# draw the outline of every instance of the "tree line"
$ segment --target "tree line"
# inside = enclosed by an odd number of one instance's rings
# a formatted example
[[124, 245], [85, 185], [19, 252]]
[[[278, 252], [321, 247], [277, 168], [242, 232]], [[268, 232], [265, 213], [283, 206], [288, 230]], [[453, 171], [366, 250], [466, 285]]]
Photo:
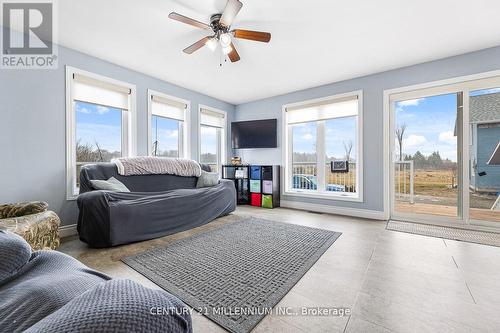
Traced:
[[418, 169], [424, 169], [455, 170], [457, 167], [457, 163], [450, 160], [448, 158], [444, 159], [441, 157], [439, 151], [435, 151], [428, 156], [423, 155], [419, 150], [414, 155], [408, 154], [404, 154], [404, 160], [407, 161], [414, 160], [414, 167]]

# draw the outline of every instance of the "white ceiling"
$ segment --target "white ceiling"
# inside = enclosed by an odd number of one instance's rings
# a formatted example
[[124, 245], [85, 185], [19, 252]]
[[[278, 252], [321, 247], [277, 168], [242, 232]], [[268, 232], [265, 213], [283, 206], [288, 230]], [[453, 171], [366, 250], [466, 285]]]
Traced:
[[205, 36], [208, 32], [168, 19], [168, 14], [173, 11], [207, 23], [211, 14], [223, 11], [226, 0], [59, 0], [59, 44], [211, 96], [234, 104], [238, 104], [306, 88], [490, 47], [500, 45], [500, 0], [406, 0], [341, 0], [285, 0], [279, 1], [261, 0], [243, 1], [243, 7], [233, 24], [233, 28], [244, 28], [272, 32], [272, 38], [269, 44], [243, 40], [234, 41], [242, 59], [235, 64], [229, 62], [219, 68], [219, 55], [204, 48], [191, 55], [183, 54], [182, 49]]

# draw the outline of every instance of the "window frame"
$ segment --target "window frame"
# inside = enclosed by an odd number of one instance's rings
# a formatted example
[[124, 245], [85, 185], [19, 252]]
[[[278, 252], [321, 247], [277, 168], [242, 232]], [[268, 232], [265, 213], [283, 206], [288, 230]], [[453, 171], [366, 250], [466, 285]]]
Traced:
[[[282, 195], [288, 196], [324, 199], [340, 201], [359, 202], [364, 202], [363, 190], [364, 186], [363, 148], [364, 144], [363, 139], [363, 130], [364, 126], [363, 115], [363, 90], [358, 90], [345, 93], [337, 94], [324, 97], [286, 104], [282, 105], [282, 141], [283, 145], [282, 154], [282, 162], [284, 169], [281, 181], [282, 185]], [[293, 189], [291, 167], [293, 164], [293, 146], [292, 125], [289, 125], [287, 119], [287, 108], [305, 107], [311, 104], [331, 101], [333, 104], [337, 100], [341, 100], [350, 97], [357, 97], [358, 101], [356, 153], [356, 193], [326, 191], [326, 189], [318, 190], [313, 190]], [[316, 153], [317, 155], [317, 166], [325, 160], [324, 153], [325, 151], [324, 142], [320, 139], [317, 143]], [[318, 168], [318, 184], [324, 184], [325, 173], [324, 168]], [[318, 122], [317, 139], [324, 135], [324, 120]]]
[[76, 179], [80, 176], [76, 174], [76, 116], [74, 107], [73, 88], [73, 74], [82, 75], [97, 80], [130, 89], [128, 110], [122, 110], [122, 156], [136, 156], [137, 146], [137, 126], [136, 103], [136, 86], [132, 84], [69, 66], [66, 66], [66, 124], [66, 196], [67, 200], [74, 200], [78, 197], [79, 189], [76, 185]]
[[152, 96], [156, 96], [164, 98], [172, 101], [186, 104], [185, 116], [183, 124], [182, 137], [182, 142], [179, 142], [179, 149], [182, 143], [182, 154], [183, 155], [179, 154], [179, 158], [184, 158], [189, 159], [191, 155], [191, 148], [190, 135], [191, 131], [190, 127], [191, 101], [157, 91], [156, 90], [148, 89], [147, 92], [147, 122], [148, 156], [151, 156], [152, 152], [152, 129], [151, 131], [153, 113], [152, 112]]
[[[220, 155], [217, 162], [218, 168], [218, 173], [222, 176], [222, 166], [227, 160], [227, 139], [228, 119], [228, 115], [226, 111], [218, 109], [205, 105], [199, 104], [198, 109], [198, 153], [197, 159], [200, 164], [201, 162], [201, 127], [203, 126], [212, 127], [210, 126], [201, 124], [201, 114], [203, 109], [213, 112], [218, 113], [224, 116], [224, 127], [219, 129], [221, 129], [221, 133], [217, 135], [217, 140], [221, 142], [217, 148], [217, 154]], [[218, 128], [217, 126], [213, 128]]]

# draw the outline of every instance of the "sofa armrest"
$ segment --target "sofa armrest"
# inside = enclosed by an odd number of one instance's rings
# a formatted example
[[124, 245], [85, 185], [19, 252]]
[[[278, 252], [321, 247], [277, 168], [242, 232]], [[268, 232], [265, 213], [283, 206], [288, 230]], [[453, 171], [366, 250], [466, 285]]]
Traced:
[[95, 245], [95, 247], [105, 247], [109, 246], [110, 222], [110, 215], [109, 204], [106, 192], [107, 191], [97, 190], [80, 194], [77, 198], [77, 205], [79, 209], [79, 213], [77, 226], [77, 230], [79, 234], [79, 238], [83, 241], [89, 243], [89, 240], [85, 238], [85, 235], [94, 234], [92, 241]]

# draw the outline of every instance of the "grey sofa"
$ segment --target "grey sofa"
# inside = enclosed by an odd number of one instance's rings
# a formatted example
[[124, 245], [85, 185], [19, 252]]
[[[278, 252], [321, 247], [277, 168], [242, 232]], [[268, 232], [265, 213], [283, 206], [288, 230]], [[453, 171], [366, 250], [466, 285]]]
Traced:
[[[18, 235], [0, 230], [0, 332], [64, 333], [77, 332], [153, 332], [192, 333], [191, 317], [187, 307], [178, 299], [165, 291], [146, 288], [130, 280], [118, 279], [113, 281], [106, 275], [89, 268], [70, 256], [56, 251], [32, 251], [28, 243]], [[158, 314], [158, 309], [167, 309], [167, 313]]]
[[[221, 180], [217, 186], [196, 189], [197, 177], [183, 177], [172, 175], [146, 175], [120, 176], [114, 163], [104, 163], [83, 166], [80, 173], [80, 194], [77, 200], [79, 211], [78, 223], [77, 228], [80, 239], [92, 247], [107, 247], [155, 238], [175, 233], [208, 223], [218, 217], [226, 215], [235, 210], [236, 204], [236, 191], [233, 181]], [[126, 185], [131, 192], [115, 192], [96, 190], [92, 187], [90, 180], [106, 180], [113, 176]]]

